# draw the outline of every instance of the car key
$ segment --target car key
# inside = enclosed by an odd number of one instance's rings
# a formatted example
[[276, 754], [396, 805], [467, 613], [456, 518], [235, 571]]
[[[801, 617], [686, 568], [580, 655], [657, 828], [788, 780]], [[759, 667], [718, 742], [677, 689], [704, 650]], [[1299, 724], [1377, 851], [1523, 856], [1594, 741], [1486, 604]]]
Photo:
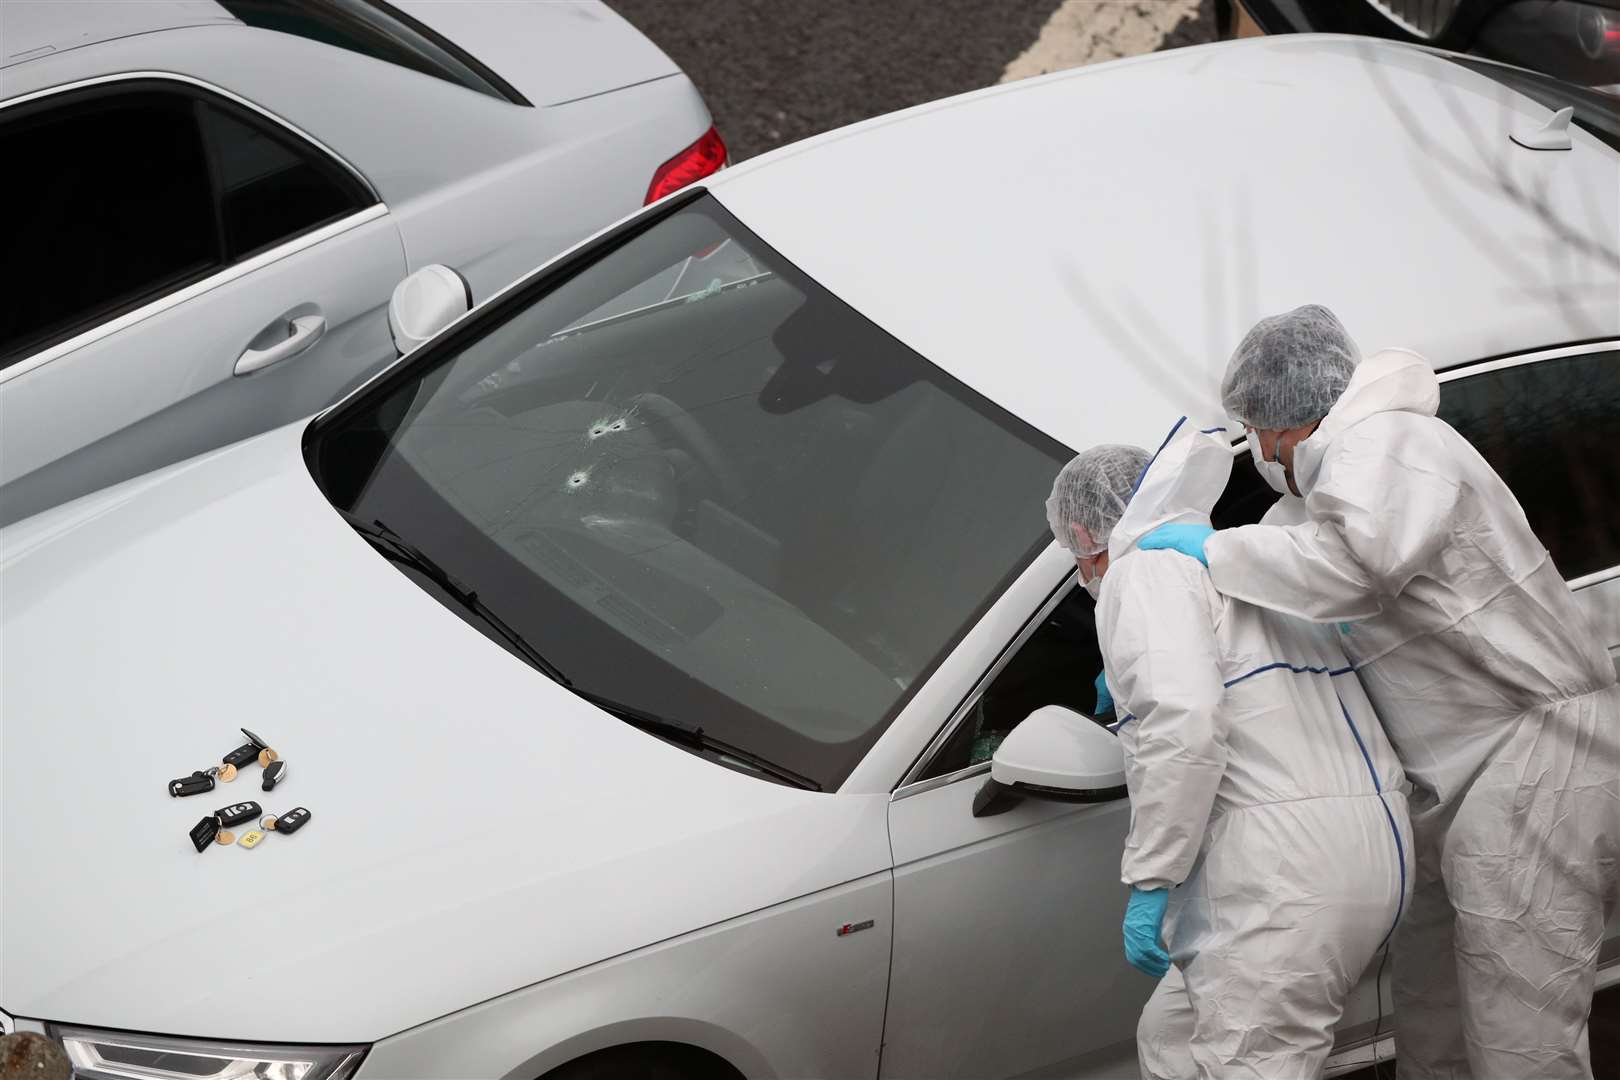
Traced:
[[216, 815], [222, 827], [229, 827], [257, 817], [262, 811], [260, 806], [257, 802], [247, 801], [234, 804], [216, 811]]
[[267, 792], [272, 790], [285, 778], [287, 771], [287, 762], [278, 759], [270, 762], [265, 768], [262, 777], [261, 784], [262, 790]]
[[218, 819], [214, 816], [209, 816], [200, 820], [190, 832], [190, 837], [196, 849], [200, 853], [214, 842], [220, 828]]
[[213, 775], [207, 772], [199, 770], [189, 776], [171, 780], [168, 785], [168, 792], [171, 797], [183, 797], [202, 793], [214, 790], [215, 782]]
[[275, 820], [274, 829], [277, 833], [286, 834], [294, 833], [310, 819], [311, 813], [306, 808], [298, 807], [284, 814], [276, 816]]
[[224, 756], [222, 760], [224, 764], [228, 764], [240, 769], [257, 760], [261, 747], [251, 742], [239, 747]]

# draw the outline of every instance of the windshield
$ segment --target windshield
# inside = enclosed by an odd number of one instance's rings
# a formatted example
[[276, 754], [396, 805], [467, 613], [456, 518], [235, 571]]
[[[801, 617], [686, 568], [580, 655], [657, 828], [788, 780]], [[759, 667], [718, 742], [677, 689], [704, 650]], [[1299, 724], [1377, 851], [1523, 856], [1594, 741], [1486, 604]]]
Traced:
[[305, 447], [319, 484], [337, 507], [362, 522], [382, 522], [477, 596], [577, 689], [684, 725], [834, 789], [915, 689], [982, 611], [1048, 542], [1042, 503], [1068, 451], [980, 397], [870, 323], [778, 256], [705, 195], [517, 290], [477, 320], [312, 428]]

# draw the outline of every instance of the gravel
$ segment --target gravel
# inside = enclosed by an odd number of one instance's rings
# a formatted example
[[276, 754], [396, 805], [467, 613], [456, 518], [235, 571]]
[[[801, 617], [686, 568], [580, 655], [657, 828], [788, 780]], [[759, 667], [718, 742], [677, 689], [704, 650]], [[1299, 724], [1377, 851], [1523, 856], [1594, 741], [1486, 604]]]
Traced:
[[[999, 82], [1008, 65], [1034, 42], [1059, 5], [1058, 0], [904, 0], [821, 0], [792, 5], [779, 0], [609, 0], [611, 6], [656, 42], [693, 78], [705, 97], [736, 162], [779, 145], [876, 115]], [[1182, 44], [1215, 39], [1214, 0], [1203, 0], [1198, 14], [1171, 30], [1168, 37]], [[1109, 1], [1096, 5], [1116, 16], [1120, 8], [1150, 14], [1155, 0]]]

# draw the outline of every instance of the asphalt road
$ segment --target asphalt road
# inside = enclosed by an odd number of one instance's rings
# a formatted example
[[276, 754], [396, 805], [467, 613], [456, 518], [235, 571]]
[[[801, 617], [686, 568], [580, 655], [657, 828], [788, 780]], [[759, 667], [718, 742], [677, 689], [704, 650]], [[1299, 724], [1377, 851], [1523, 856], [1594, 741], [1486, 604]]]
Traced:
[[[998, 83], [1009, 64], [1035, 42], [1060, 0], [822, 0], [794, 5], [777, 0], [608, 0], [609, 4], [663, 48], [691, 76], [702, 91], [735, 162], [816, 133], [901, 108]], [[1079, 20], [1127, 30], [1173, 0], [1078, 0]], [[1215, 0], [1202, 0], [1193, 16], [1178, 23], [1149, 47], [1215, 40]]]
[[[607, 0], [609, 4], [661, 46], [692, 77], [704, 95], [735, 162], [798, 139], [876, 115], [1061, 66], [1216, 40], [1218, 35], [1217, 0], [884, 0], [819, 0], [798, 5], [775, 0]], [[1620, 1077], [1620, 990], [1600, 994], [1594, 1006], [1590, 1036], [1595, 1077]], [[1378, 1070], [1364, 1069], [1345, 1080], [1391, 1080], [1395, 1069], [1388, 1063]]]

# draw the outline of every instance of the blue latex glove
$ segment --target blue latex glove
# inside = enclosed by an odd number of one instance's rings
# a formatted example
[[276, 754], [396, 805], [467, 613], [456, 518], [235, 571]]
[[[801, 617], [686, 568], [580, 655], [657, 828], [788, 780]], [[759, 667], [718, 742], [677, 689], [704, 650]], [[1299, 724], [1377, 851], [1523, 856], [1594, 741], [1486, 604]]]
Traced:
[[1155, 978], [1163, 978], [1170, 965], [1170, 957], [1161, 944], [1161, 931], [1169, 895], [1169, 889], [1144, 890], [1132, 886], [1123, 926], [1124, 947], [1127, 959], [1136, 969]]
[[1102, 672], [1096, 677], [1095, 684], [1097, 699], [1094, 716], [1101, 716], [1115, 711], [1115, 704], [1108, 689], [1106, 682], [1106, 673]]
[[1197, 524], [1172, 523], [1159, 526], [1140, 540], [1136, 546], [1143, 550], [1173, 550], [1197, 559], [1207, 567], [1208, 561], [1204, 550], [1207, 539], [1215, 530], [1208, 526]]

